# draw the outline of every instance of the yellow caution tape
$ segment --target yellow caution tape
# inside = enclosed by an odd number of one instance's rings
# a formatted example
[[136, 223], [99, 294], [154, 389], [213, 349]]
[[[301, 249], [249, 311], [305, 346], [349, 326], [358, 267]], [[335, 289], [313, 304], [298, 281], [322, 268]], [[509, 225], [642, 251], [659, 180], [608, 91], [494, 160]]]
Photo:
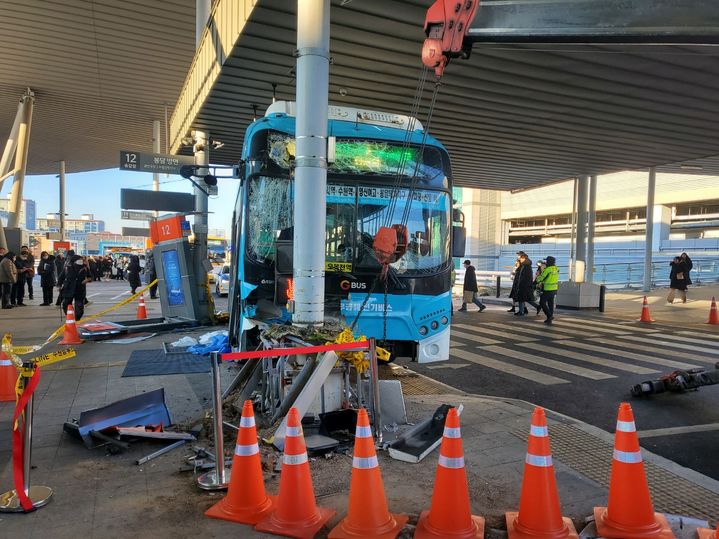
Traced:
[[65, 349], [35, 357], [29, 360], [29, 361], [33, 363], [35, 367], [42, 367], [72, 358], [76, 356], [76, 351], [72, 348]]
[[40, 349], [40, 345], [35, 345], [31, 346], [14, 346], [13, 349], [13, 353], [20, 355], [23, 355], [31, 353], [39, 350]]

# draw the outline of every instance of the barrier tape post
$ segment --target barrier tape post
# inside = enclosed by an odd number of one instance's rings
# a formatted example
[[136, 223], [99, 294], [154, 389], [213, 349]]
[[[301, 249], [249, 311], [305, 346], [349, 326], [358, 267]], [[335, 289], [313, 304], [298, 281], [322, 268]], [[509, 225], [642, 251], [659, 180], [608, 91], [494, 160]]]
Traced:
[[[22, 436], [22, 487], [23, 491], [20, 495], [17, 490], [8, 491], [0, 495], [0, 513], [13, 512], [30, 512], [45, 505], [49, 502], [53, 492], [51, 488], [43, 486], [30, 486], [32, 432], [33, 412], [33, 397], [34, 387], [30, 387], [31, 381], [38, 373], [33, 362], [24, 362], [21, 374], [21, 381], [23, 394], [18, 404], [26, 400], [23, 412], [24, 422], [18, 416], [17, 409], [15, 423], [24, 425]], [[28, 376], [28, 371], [33, 372], [33, 376]], [[26, 398], [25, 392], [30, 393]], [[16, 480], [16, 489], [19, 486]], [[17, 467], [15, 473], [17, 478]], [[18, 448], [14, 447], [14, 452]]]
[[378, 369], [376, 347], [376, 342], [373, 337], [369, 339], [369, 359], [370, 381], [370, 398], [372, 406], [373, 424], [375, 432], [375, 441], [380, 447], [383, 443], [383, 430], [381, 418], [380, 404], [380, 397], [378, 377]]
[[221, 384], [220, 373], [220, 354], [217, 352], [212, 352], [210, 358], [211, 364], [213, 408], [213, 427], [215, 451], [215, 469], [207, 472], [197, 478], [198, 486], [204, 490], [222, 490], [228, 488], [230, 480], [230, 471], [225, 468], [224, 460], [222, 406]]

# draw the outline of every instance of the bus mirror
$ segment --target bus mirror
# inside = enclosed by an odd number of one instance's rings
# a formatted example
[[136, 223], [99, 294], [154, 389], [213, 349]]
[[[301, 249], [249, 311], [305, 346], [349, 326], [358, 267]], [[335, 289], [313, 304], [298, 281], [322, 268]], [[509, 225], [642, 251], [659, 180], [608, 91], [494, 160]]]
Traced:
[[465, 256], [466, 242], [466, 229], [462, 226], [452, 226], [452, 257], [460, 257], [460, 258]]

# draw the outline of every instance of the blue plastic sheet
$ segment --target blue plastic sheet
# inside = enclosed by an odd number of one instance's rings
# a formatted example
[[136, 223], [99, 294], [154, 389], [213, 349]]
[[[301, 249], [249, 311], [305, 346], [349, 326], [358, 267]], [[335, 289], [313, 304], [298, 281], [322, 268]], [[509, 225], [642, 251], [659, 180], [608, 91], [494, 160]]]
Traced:
[[186, 350], [187, 352], [198, 355], [205, 355], [213, 352], [226, 353], [231, 351], [228, 341], [228, 337], [225, 335], [214, 335], [207, 344], [197, 344], [190, 347]]

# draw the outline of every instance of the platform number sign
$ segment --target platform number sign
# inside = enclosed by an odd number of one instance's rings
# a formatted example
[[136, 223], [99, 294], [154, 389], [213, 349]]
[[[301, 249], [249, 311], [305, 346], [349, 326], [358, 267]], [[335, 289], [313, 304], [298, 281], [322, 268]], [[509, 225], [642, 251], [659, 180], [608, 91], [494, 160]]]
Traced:
[[132, 152], [121, 152], [121, 161], [120, 168], [123, 169], [134, 170], [138, 170], [139, 162], [139, 154]]

